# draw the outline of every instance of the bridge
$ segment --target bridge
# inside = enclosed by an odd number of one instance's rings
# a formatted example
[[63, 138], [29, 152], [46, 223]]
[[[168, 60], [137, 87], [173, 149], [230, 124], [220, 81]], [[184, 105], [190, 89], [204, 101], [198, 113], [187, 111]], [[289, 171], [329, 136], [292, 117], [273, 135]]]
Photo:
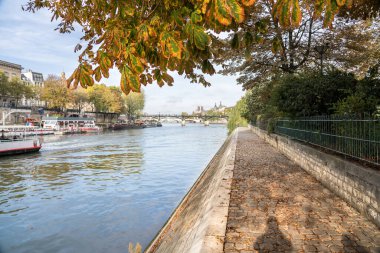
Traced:
[[2, 116], [1, 120], [3, 127], [6, 123], [6, 121], [9, 116], [14, 113], [21, 113], [30, 114], [31, 112], [31, 110], [19, 108], [2, 108]]
[[195, 120], [200, 119], [204, 121], [212, 119], [227, 119], [228, 121], [228, 116], [226, 115], [192, 115], [174, 114], [146, 114], [141, 117], [148, 118], [160, 119], [163, 118], [172, 118], [184, 120], [189, 119], [193, 119]]

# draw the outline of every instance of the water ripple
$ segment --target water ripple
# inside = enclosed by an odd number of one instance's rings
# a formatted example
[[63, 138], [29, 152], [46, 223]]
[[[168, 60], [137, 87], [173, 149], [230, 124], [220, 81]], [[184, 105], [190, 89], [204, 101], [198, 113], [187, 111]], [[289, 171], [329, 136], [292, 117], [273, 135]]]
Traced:
[[0, 158], [0, 253], [15, 252], [127, 252], [129, 242], [139, 242], [145, 247], [157, 232], [226, 138], [226, 129], [220, 125], [207, 127], [191, 125], [184, 127], [176, 125], [168, 125], [161, 128], [156, 128], [114, 132], [108, 132], [98, 135], [48, 136], [43, 138], [43, 148], [40, 153], [27, 155]]

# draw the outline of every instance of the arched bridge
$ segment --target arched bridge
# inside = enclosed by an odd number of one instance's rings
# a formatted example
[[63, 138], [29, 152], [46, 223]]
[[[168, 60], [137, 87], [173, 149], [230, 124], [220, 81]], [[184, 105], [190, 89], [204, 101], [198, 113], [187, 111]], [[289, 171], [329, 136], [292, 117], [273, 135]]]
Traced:
[[164, 118], [173, 118], [185, 120], [188, 119], [200, 119], [203, 121], [211, 119], [228, 119], [228, 116], [226, 115], [192, 115], [174, 114], [147, 114], [142, 117], [159, 119]]

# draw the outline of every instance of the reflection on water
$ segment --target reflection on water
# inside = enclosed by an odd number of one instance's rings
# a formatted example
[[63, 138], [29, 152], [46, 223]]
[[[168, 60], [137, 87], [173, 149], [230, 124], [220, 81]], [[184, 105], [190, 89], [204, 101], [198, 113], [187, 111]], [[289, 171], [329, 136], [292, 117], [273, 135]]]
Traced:
[[43, 148], [40, 153], [0, 158], [0, 252], [127, 252], [129, 242], [140, 242], [144, 248], [158, 231], [224, 140], [226, 136], [226, 130], [224, 126], [203, 127], [198, 125], [183, 127], [176, 125], [168, 125], [161, 128], [140, 129], [89, 135], [59, 136], [48, 136], [44, 138]]

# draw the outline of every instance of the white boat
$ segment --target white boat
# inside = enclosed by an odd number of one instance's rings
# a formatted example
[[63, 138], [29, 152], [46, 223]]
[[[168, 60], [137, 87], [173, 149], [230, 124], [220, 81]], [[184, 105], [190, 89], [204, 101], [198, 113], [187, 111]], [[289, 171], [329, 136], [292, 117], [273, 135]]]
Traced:
[[39, 151], [41, 148], [41, 141], [36, 138], [27, 139], [25, 138], [7, 138], [3, 136], [1, 137], [0, 138], [0, 156], [11, 155], [21, 154], [35, 152]]
[[204, 126], [209, 126], [209, 124], [210, 124], [208, 120], [207, 119], [204, 123]]
[[8, 136], [26, 136], [45, 135], [50, 135], [55, 133], [51, 130], [40, 128], [37, 126], [14, 125], [6, 125], [4, 126], [0, 126], [0, 134], [3, 130]]
[[90, 132], [98, 132], [102, 131], [102, 128], [95, 125], [95, 121], [94, 118], [74, 117], [43, 117], [42, 122], [43, 128], [55, 131], [55, 134], [72, 134]]

